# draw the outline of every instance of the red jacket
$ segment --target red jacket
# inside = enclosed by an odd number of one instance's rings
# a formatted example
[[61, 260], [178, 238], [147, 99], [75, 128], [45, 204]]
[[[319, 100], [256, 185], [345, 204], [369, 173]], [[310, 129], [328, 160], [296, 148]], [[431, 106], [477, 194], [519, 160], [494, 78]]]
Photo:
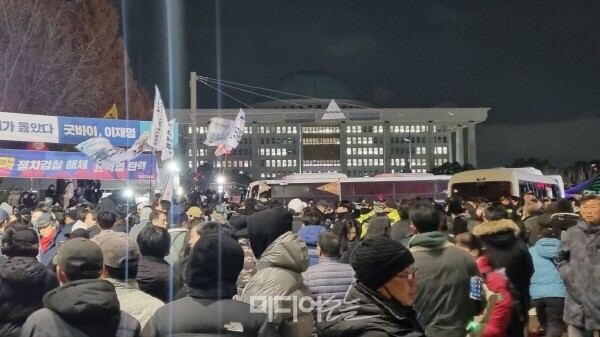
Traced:
[[489, 290], [493, 292], [501, 295], [501, 300], [499, 301], [493, 306], [489, 320], [486, 325], [483, 334], [479, 337], [507, 337], [507, 331], [511, 317], [512, 298], [506, 278], [499, 273], [494, 271], [487, 256], [483, 256], [477, 259], [477, 265], [480, 272], [484, 276], [485, 282]]

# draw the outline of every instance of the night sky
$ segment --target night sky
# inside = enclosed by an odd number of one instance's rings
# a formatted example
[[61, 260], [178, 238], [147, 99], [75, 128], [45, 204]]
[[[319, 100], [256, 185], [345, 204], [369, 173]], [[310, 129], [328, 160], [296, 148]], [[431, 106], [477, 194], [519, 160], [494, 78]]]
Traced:
[[[478, 154], [480, 167], [507, 165], [515, 158], [534, 156], [550, 160], [556, 166], [567, 166], [574, 161], [600, 158], [600, 1], [493, 1], [487, 0], [465, 1], [373, 1], [355, 0], [333, 1], [262, 1], [230, 0], [218, 2], [198, 0], [168, 1], [180, 4], [167, 9], [164, 0], [128, 1], [121, 9], [124, 14], [123, 27], [128, 53], [136, 78], [148, 89], [158, 83], [168, 107], [189, 108], [188, 72], [271, 89], [277, 79], [291, 72], [307, 69], [329, 72], [347, 81], [358, 97], [379, 107], [491, 107], [488, 120], [478, 126]], [[198, 107], [240, 108], [240, 104], [225, 98], [220, 103], [214, 90], [199, 84]], [[230, 94], [250, 105], [254, 100], [253, 96], [229, 90]], [[172, 18], [170, 28], [172, 39], [168, 39], [167, 12]]]

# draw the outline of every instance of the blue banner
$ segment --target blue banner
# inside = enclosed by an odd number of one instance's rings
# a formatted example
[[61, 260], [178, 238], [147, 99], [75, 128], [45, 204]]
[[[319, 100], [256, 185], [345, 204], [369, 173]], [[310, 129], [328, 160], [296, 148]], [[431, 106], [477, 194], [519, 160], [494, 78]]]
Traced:
[[31, 178], [74, 179], [123, 180], [156, 180], [156, 162], [154, 156], [150, 154], [143, 154], [133, 160], [120, 163], [111, 171], [102, 168], [94, 162], [95, 161], [82, 153], [73, 152], [32, 151], [5, 149], [0, 149], [0, 177]]
[[[140, 137], [142, 133], [150, 130], [151, 122], [147, 121], [115, 120], [107, 119], [66, 117], [58, 117], [58, 122], [59, 130], [63, 132], [59, 134], [59, 142], [67, 144], [78, 144], [93, 137], [102, 137], [108, 139], [113, 146], [131, 146]], [[178, 124], [176, 123], [174, 127], [174, 135], [173, 139], [174, 145], [177, 144], [178, 136]]]
[[[92, 118], [50, 116], [0, 112], [0, 140], [72, 144], [78, 144], [93, 137], [103, 137], [109, 140], [113, 146], [131, 146], [145, 132], [150, 130], [152, 121], [123, 120]], [[173, 145], [178, 144], [178, 123], [174, 123], [173, 132]]]

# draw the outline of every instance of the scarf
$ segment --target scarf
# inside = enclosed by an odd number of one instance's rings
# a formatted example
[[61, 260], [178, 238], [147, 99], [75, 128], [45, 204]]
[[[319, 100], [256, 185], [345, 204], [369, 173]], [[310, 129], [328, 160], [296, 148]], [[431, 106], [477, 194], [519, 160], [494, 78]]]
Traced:
[[44, 237], [41, 238], [40, 243], [41, 251], [42, 253], [46, 252], [46, 251], [48, 247], [55, 237], [56, 235], [56, 228], [53, 228], [51, 232], [48, 236]]

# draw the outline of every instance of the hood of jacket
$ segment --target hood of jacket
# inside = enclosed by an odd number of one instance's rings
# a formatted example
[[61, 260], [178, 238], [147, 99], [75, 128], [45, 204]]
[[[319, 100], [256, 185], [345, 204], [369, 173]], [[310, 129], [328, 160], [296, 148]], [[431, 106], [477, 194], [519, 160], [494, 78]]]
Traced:
[[264, 269], [270, 267], [278, 267], [300, 273], [307, 270], [309, 263], [309, 257], [308, 250], [305, 243], [295, 234], [293, 234], [290, 230], [279, 237], [267, 247], [257, 264], [257, 270]]
[[477, 236], [482, 236], [494, 234], [507, 231], [512, 231], [515, 235], [515, 236], [519, 234], [520, 230], [518, 226], [514, 221], [507, 219], [500, 219], [502, 220], [491, 221], [482, 223], [476, 226], [473, 230], [473, 234]]
[[16, 288], [30, 287], [44, 284], [48, 271], [44, 265], [38, 262], [36, 258], [32, 257], [10, 257], [0, 267], [0, 276], [6, 283], [15, 287]]
[[[121, 314], [119, 302], [114, 287], [109, 281], [95, 279], [93, 280], [81, 280], [68, 283], [46, 294], [43, 301], [46, 308], [54, 312], [67, 322], [85, 331], [86, 330], [85, 326], [93, 326], [101, 324], [104, 328], [103, 333], [110, 333], [109, 331], [116, 331], [119, 324]], [[91, 332], [92, 336], [98, 334]], [[89, 335], [90, 331], [86, 331]]]
[[259, 212], [247, 217], [246, 220], [251, 247], [256, 257], [260, 257], [271, 244], [284, 233], [292, 230], [293, 215], [283, 207], [277, 207]]
[[437, 247], [442, 245], [448, 241], [448, 236], [445, 232], [435, 231], [434, 232], [422, 233], [415, 235], [409, 242], [409, 247], [419, 246], [428, 248], [432, 248]]
[[310, 226], [305, 226], [300, 229], [297, 233], [301, 240], [305, 242], [309, 246], [317, 246], [318, 238], [321, 232], [327, 231], [325, 227], [318, 225], [308, 225]]
[[552, 260], [556, 257], [558, 249], [560, 244], [560, 240], [552, 238], [543, 238], [539, 239], [533, 247], [533, 250], [540, 256], [546, 259]]

